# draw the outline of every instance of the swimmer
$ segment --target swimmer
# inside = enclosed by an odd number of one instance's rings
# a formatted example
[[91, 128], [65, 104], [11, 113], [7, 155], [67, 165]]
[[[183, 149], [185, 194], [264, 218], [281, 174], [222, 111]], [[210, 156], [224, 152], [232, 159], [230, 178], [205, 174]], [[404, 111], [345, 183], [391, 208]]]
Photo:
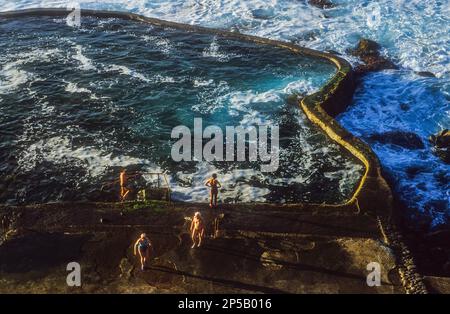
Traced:
[[[196, 212], [193, 217], [190, 229], [192, 241], [193, 241], [193, 244], [191, 248], [195, 248], [195, 246], [200, 247], [205, 234], [205, 231], [203, 219], [201, 216], [200, 212]], [[197, 242], [197, 238], [198, 240], [198, 245]]]
[[131, 190], [127, 188], [127, 180], [126, 169], [123, 169], [120, 173], [119, 177], [120, 185], [120, 198], [122, 202], [125, 200], [130, 191]]
[[205, 182], [205, 186], [210, 187], [210, 207], [217, 207], [217, 204], [218, 188], [222, 186], [221, 185], [219, 181], [217, 179], [217, 174], [213, 173], [211, 178], [210, 178]]
[[149, 252], [152, 245], [150, 241], [147, 237], [145, 233], [142, 233], [140, 237], [136, 242], [134, 246], [134, 254], [136, 257], [137, 251], [138, 248], [141, 264], [141, 270], [144, 270], [146, 262], [149, 260], [150, 252]]

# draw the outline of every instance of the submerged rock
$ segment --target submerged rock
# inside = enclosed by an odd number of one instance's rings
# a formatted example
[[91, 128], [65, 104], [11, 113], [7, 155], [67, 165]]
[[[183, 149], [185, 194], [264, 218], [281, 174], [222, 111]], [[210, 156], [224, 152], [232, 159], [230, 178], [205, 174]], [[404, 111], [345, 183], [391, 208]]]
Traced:
[[434, 153], [445, 162], [445, 163], [450, 164], [450, 131], [447, 129], [445, 129], [435, 135], [431, 135], [429, 139], [433, 146]]
[[431, 72], [427, 71], [418, 71], [420, 72], [415, 72], [415, 74], [416, 74], [423, 77], [427, 77], [436, 78], [435, 74]]
[[389, 132], [378, 133], [372, 134], [369, 138], [370, 142], [371, 141], [377, 142], [385, 144], [392, 144], [400, 146], [409, 149], [424, 149], [424, 144], [421, 139], [417, 134], [411, 132], [399, 131], [387, 131]]
[[272, 10], [259, 8], [260, 9], [257, 9], [251, 10], [252, 16], [256, 19], [260, 19], [267, 20], [273, 17], [273, 13], [274, 14]]
[[408, 178], [412, 179], [422, 172], [426, 171], [427, 169], [425, 167], [421, 166], [410, 166], [405, 169], [408, 176]]
[[405, 103], [401, 103], [403, 104], [400, 104], [400, 108], [404, 111], [408, 111], [410, 108], [411, 107], [407, 104]]
[[361, 58], [369, 56], [375, 56], [379, 55], [379, 49], [381, 48], [379, 44], [377, 42], [367, 39], [362, 38], [359, 42], [356, 48], [350, 51], [352, 55], [356, 56]]
[[323, 9], [326, 9], [331, 8], [335, 6], [331, 1], [327, 0], [308, 0], [308, 3], [313, 6]]
[[341, 53], [339, 53], [339, 52], [335, 50], [330, 49], [328, 50], [327, 51], [327, 52], [335, 55], [341, 55]]
[[374, 41], [367, 39], [362, 38], [359, 42], [356, 48], [352, 49], [348, 51], [351, 55], [358, 57], [366, 64], [362, 65], [358, 65], [355, 69], [355, 73], [362, 74], [372, 71], [377, 71], [385, 69], [396, 69], [398, 68], [393, 62], [382, 56], [379, 54], [380, 45]]
[[450, 185], [450, 173], [448, 173], [445, 171], [439, 171], [435, 173], [433, 175], [436, 180], [436, 181], [439, 185], [443, 187], [448, 185], [449, 183]]
[[306, 93], [302, 93], [298, 94], [299, 93], [295, 93], [290, 95], [286, 98], [286, 103], [291, 106], [295, 106], [298, 107], [301, 101], [306, 95]]

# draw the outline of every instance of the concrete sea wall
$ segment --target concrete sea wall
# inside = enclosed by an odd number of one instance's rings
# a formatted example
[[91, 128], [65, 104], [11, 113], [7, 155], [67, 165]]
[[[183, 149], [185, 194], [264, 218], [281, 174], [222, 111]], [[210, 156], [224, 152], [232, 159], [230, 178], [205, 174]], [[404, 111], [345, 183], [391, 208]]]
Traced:
[[[364, 173], [349, 199], [339, 205], [302, 203], [294, 204], [224, 204], [223, 211], [231, 211], [235, 216], [223, 224], [229, 232], [235, 231], [288, 233], [319, 234], [330, 235], [329, 230], [319, 224], [328, 219], [334, 230], [333, 236], [351, 236], [379, 238], [392, 248], [398, 259], [400, 277], [406, 290], [412, 292], [426, 292], [419, 275], [415, 274], [415, 266], [408, 270], [404, 263], [412, 259], [404, 251], [405, 249], [390, 221], [393, 208], [392, 192], [382, 175], [380, 164], [377, 157], [369, 146], [340, 126], [334, 117], [346, 109], [352, 98], [355, 87], [355, 81], [351, 65], [345, 60], [336, 55], [298, 46], [290, 43], [221, 30], [160, 20], [131, 13], [91, 10], [81, 10], [81, 16], [92, 16], [102, 18], [120, 18], [165, 27], [180, 29], [190, 32], [206, 33], [228, 38], [252, 42], [287, 49], [298, 54], [320, 59], [335, 65], [337, 69], [336, 74], [317, 92], [301, 99], [298, 104], [310, 121], [316, 125], [330, 138], [344, 148], [364, 165], [365, 169]], [[47, 9], [41, 8], [0, 13], [0, 18], [18, 18], [28, 16], [45, 16], [66, 17], [70, 12], [64, 9]], [[308, 224], [298, 220], [290, 226], [284, 224], [268, 226], [266, 218], [261, 213], [272, 213], [280, 219], [290, 220], [295, 214], [308, 220]], [[368, 234], [363, 236], [360, 231], [352, 233], [341, 232], [350, 224], [356, 229], [365, 230]], [[251, 227], [245, 225], [248, 220], [242, 217], [252, 217], [252, 213], [259, 213]]]

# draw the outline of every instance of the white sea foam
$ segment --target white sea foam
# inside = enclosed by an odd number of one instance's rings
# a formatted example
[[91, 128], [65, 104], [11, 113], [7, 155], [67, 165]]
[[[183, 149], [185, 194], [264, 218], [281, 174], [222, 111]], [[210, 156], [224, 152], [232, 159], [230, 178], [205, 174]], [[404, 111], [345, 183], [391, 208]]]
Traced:
[[86, 57], [83, 53], [83, 47], [80, 45], [76, 45], [75, 47], [76, 53], [72, 55], [72, 58], [76, 60], [80, 63], [80, 69], [87, 71], [96, 70], [96, 68], [93, 64], [93, 62], [90, 58]]
[[250, 126], [271, 124], [272, 120], [269, 118], [272, 115], [261, 113], [257, 106], [261, 104], [282, 101], [280, 95], [272, 90], [266, 92], [258, 93], [249, 90], [244, 92], [233, 92], [227, 95], [229, 105], [228, 109], [231, 111], [232, 115], [240, 115], [241, 117], [239, 124], [244, 127], [248, 127]]
[[312, 82], [312, 78], [305, 78], [305, 79], [294, 81], [287, 84], [287, 85], [282, 91], [284, 94], [289, 95], [294, 93], [309, 94], [310, 94], [316, 91], [318, 87], [317, 84], [316, 84]]
[[152, 166], [151, 162], [147, 160], [124, 155], [119, 156], [115, 156], [96, 147], [80, 147], [74, 148], [71, 141], [68, 137], [58, 136], [47, 139], [43, 139], [29, 145], [18, 157], [18, 164], [21, 170], [28, 171], [33, 170], [38, 162], [47, 161], [56, 165], [65, 163], [70, 160], [87, 170], [89, 177], [97, 177], [101, 175], [110, 167], [125, 167], [131, 165], [146, 165], [148, 169], [157, 172], [161, 169]]
[[221, 50], [216, 37], [215, 37], [208, 48], [203, 51], [203, 56], [208, 58], [213, 58], [220, 62], [228, 62], [231, 58], [238, 57], [240, 56], [236, 54], [234, 54], [226, 53], [222, 51]]
[[227, 96], [230, 91], [230, 87], [226, 81], [221, 81], [217, 82], [213, 82], [210, 84], [202, 86], [207, 88], [199, 92], [198, 95], [199, 100], [197, 105], [192, 106], [192, 110], [197, 112], [204, 113], [212, 113], [222, 108], [226, 105], [227, 101]]
[[194, 79], [193, 86], [196, 87], [200, 87], [212, 85], [214, 82], [214, 80], [213, 79], [205, 80], [198, 79]]
[[167, 55], [174, 52], [173, 51], [174, 47], [172, 42], [168, 39], [155, 36], [154, 36], [145, 35], [141, 37], [145, 40], [143, 41], [149, 42], [153, 44], [162, 52]]
[[175, 80], [175, 78], [158, 74], [152, 75], [154, 76], [149, 77], [141, 73], [126, 66], [113, 64], [114, 65], [103, 65], [104, 71], [107, 71], [118, 72], [122, 75], [125, 75], [130, 76], [138, 80], [142, 81], [146, 83], [176, 83], [177, 81], [181, 81], [182, 78], [177, 80]]
[[249, 105], [254, 103], [277, 102], [282, 100], [278, 91], [270, 90], [265, 92], [257, 93], [251, 90], [241, 92], [241, 91], [230, 93], [232, 94], [228, 95], [230, 100], [231, 108], [240, 110], [247, 111]]
[[221, 173], [219, 180], [223, 187], [221, 190], [221, 199], [224, 200], [240, 202], [265, 202], [265, 197], [270, 191], [266, 188], [261, 188], [252, 186], [242, 181], [242, 179], [249, 179], [256, 176], [261, 176], [261, 174], [256, 174], [253, 169], [233, 169], [224, 173], [217, 169], [210, 163], [203, 162], [197, 164], [197, 169], [195, 173], [186, 173], [180, 172], [175, 175], [184, 181], [192, 182], [189, 186], [182, 186], [171, 177], [170, 178], [173, 191], [173, 195], [174, 199], [185, 201], [208, 202], [208, 188], [204, 184], [206, 180], [214, 173]]
[[5, 59], [10, 60], [15, 60], [5, 63], [0, 70], [0, 94], [7, 94], [18, 89], [22, 85], [36, 78], [34, 74], [28, 71], [26, 71], [21, 67], [24, 65], [39, 61], [40, 62], [49, 62], [52, 58], [58, 55], [62, 52], [57, 49], [50, 49], [46, 50], [42, 49], [35, 49], [28, 52], [25, 52], [8, 56], [4, 56]]
[[[450, 126], [450, 104], [438, 90], [427, 84], [429, 79], [425, 78], [417, 79], [409, 71], [385, 71], [368, 75], [363, 84], [363, 88], [359, 89], [355, 96], [355, 105], [347, 112], [339, 117], [339, 121], [354, 133], [367, 140], [371, 134], [397, 130], [416, 133], [425, 145], [425, 149], [408, 149], [393, 145], [372, 144], [372, 146], [386, 169], [390, 172], [396, 183], [396, 188], [400, 193], [400, 197], [411, 206], [428, 215], [433, 219], [432, 226], [444, 223], [450, 203], [449, 191], [450, 187], [448, 183], [444, 183], [436, 177], [440, 174], [450, 174], [450, 166], [445, 164], [432, 153], [431, 145], [427, 142], [429, 135], [436, 133], [438, 129]], [[413, 175], [407, 169], [417, 169]], [[436, 201], [446, 205], [436, 206]], [[441, 208], [447, 206], [447, 212]]]
[[123, 75], [127, 75], [133, 77], [137, 79], [148, 83], [149, 81], [150, 83], [150, 79], [145, 76], [145, 75], [140, 73], [125, 66], [121, 65], [110, 65], [107, 70], [110, 71], [116, 71]]
[[33, 76], [33, 74], [22, 70], [17, 69], [17, 62], [10, 62], [2, 66], [0, 73], [0, 94], [7, 94], [17, 89], [20, 85], [24, 84], [30, 80]]
[[[78, 94], [82, 93], [89, 94], [89, 98], [93, 100], [98, 100], [99, 98], [96, 94], [91, 91], [90, 89], [82, 87], [79, 87], [78, 84], [71, 82], [67, 82], [63, 81], [67, 84], [65, 88], [65, 91], [73, 94]], [[106, 99], [109, 97], [102, 96], [101, 99]]]
[[[312, 167], [307, 169], [302, 168], [303, 173], [287, 178], [270, 177], [254, 169], [246, 169], [234, 168], [227, 170], [218, 169], [211, 164], [206, 162], [198, 163], [195, 173], [178, 172], [175, 176], [183, 182], [188, 182], [187, 186], [179, 183], [173, 176], [168, 176], [173, 193], [173, 199], [183, 201], [208, 202], [208, 189], [204, 186], [204, 182], [214, 173], [220, 173], [219, 181], [222, 185], [220, 197], [222, 201], [231, 202], [265, 202], [270, 191], [267, 187], [254, 186], [250, 181], [256, 181], [263, 182], [271, 186], [288, 186], [294, 184], [308, 185], [310, 182], [310, 178], [315, 172], [317, 161], [313, 156], [318, 151], [305, 151], [305, 155], [298, 161], [306, 164], [310, 163]], [[348, 195], [353, 187], [347, 182], [355, 182], [359, 177], [363, 166], [347, 161], [344, 165], [342, 170], [331, 173], [325, 173], [325, 177], [338, 181], [339, 191], [342, 195]], [[308, 196], [306, 192], [304, 199], [308, 202]]]
[[54, 113], [56, 109], [55, 106], [51, 105], [50, 105], [48, 101], [46, 101], [42, 103], [40, 113], [45, 116], [48, 116]]
[[[251, 0], [246, 1], [234, 0], [217, 1], [213, 0], [182, 0], [150, 1], [112, 0], [106, 1], [80, 0], [81, 7], [99, 9], [124, 10], [173, 21], [237, 30], [243, 33], [290, 41], [313, 48], [324, 50], [332, 49], [341, 53], [354, 64], [359, 60], [346, 54], [346, 49], [355, 45], [361, 36], [378, 41], [384, 48], [381, 53], [391, 58], [402, 67], [416, 71], [432, 71], [440, 80], [403, 76], [400, 83], [395, 81], [396, 73], [385, 72], [364, 78], [364, 84], [352, 110], [340, 117], [341, 123], [357, 135], [366, 136], [374, 132], [397, 129], [404, 129], [418, 133], [426, 143], [427, 136], [449, 126], [448, 98], [450, 94], [450, 56], [448, 45], [450, 38], [450, 1], [382, 0], [376, 2], [380, 7], [381, 23], [367, 23], [373, 12], [373, 1], [335, 0], [336, 8], [322, 10], [309, 5], [307, 1]], [[421, 175], [414, 180], [407, 179], [404, 170], [408, 164], [423, 160], [423, 156], [412, 156], [406, 151], [391, 154], [388, 149], [375, 146], [384, 165], [391, 169], [405, 192], [404, 197], [415, 202], [415, 194], [422, 195], [424, 202], [432, 198], [449, 200], [448, 187], [429, 186], [435, 171], [429, 170], [429, 176]], [[8, 0], [2, 6], [3, 10], [9, 10], [36, 7], [66, 7], [66, 1], [56, 0]], [[426, 152], [425, 162], [432, 161], [433, 169], [449, 171], [438, 159]], [[213, 45], [206, 50], [206, 55], [214, 56], [216, 52], [220, 54], [220, 48]], [[205, 91], [205, 108], [200, 105], [195, 108], [200, 111], [210, 110]], [[410, 111], [398, 110], [403, 103], [410, 107]], [[427, 193], [421, 193], [420, 184], [425, 184]], [[12, 73], [19, 83], [21, 73]], [[220, 108], [223, 104], [215, 103], [210, 108]], [[218, 90], [216, 82], [216, 93], [220, 95], [228, 92]], [[394, 167], [392, 160], [398, 161], [398, 167]], [[239, 110], [232, 109], [235, 114], [240, 114]]]
[[[337, 1], [337, 7], [324, 11], [309, 5], [306, 1], [250, 0], [246, 1], [234, 0], [219, 1], [211, 0], [168, 0], [162, 1], [118, 0], [97, 1], [89, 0], [78, 0], [82, 8], [122, 10], [184, 23], [239, 30], [244, 33], [296, 42], [313, 48], [324, 49], [333, 49], [345, 54], [345, 49], [355, 44], [359, 34], [377, 40], [387, 49], [385, 53], [398, 58], [401, 64], [416, 71], [427, 70], [440, 75], [448, 74], [450, 69], [449, 54], [447, 47], [450, 34], [449, 1], [427, 1], [381, 0], [377, 2], [380, 7], [381, 23], [370, 27], [368, 20], [373, 14], [372, 2], [367, 0], [356, 1], [348, 0]], [[66, 7], [67, 2], [59, 0], [6, 0], [2, 10], [10, 10], [34, 7]], [[357, 34], [348, 30], [357, 30]]]
[[169, 76], [165, 76], [157, 74], [158, 75], [153, 76], [152, 79], [153, 82], [162, 83], [171, 83], [182, 82], [180, 81], [184, 79], [182, 78], [177, 78], [177, 80], [174, 78]]
[[66, 91], [70, 93], [85, 93], [92, 94], [92, 93], [89, 89], [80, 87], [75, 83], [70, 82], [68, 83], [67, 84], [65, 90]]

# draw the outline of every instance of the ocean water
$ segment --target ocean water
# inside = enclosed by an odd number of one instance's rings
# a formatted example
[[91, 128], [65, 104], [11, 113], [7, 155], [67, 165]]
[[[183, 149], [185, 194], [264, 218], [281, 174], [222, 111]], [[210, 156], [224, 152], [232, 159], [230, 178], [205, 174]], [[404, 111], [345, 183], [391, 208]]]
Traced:
[[[330, 63], [298, 55], [284, 49], [223, 38], [207, 34], [199, 34], [118, 19], [101, 19], [85, 17], [81, 28], [69, 27], [64, 18], [30, 17], [0, 20], [0, 60], [3, 68], [0, 74], [0, 123], [2, 127], [0, 163], [4, 181], [0, 201], [10, 203], [23, 203], [90, 199], [117, 198], [118, 182], [114, 183], [121, 167], [127, 167], [130, 172], [163, 172], [167, 174], [175, 200], [206, 201], [209, 193], [203, 183], [213, 172], [217, 172], [224, 187], [220, 196], [224, 202], [270, 201], [275, 202], [341, 202], [350, 196], [364, 169], [351, 155], [330, 140], [304, 117], [298, 106], [289, 103], [286, 98], [294, 92], [311, 93], [331, 78], [337, 69]], [[182, 124], [193, 130], [194, 118], [202, 118], [204, 128], [213, 124], [225, 131], [226, 127], [269, 125], [280, 125], [280, 164], [277, 172], [262, 173], [258, 162], [217, 162], [195, 161], [175, 162], [171, 157], [172, 129]], [[144, 175], [136, 185], [143, 184], [142, 179], [154, 184], [155, 176]]]
[[[265, 37], [279, 39], [318, 49], [336, 51], [355, 65], [360, 61], [347, 54], [346, 50], [356, 45], [359, 39], [363, 37], [374, 40], [382, 45], [382, 54], [392, 60], [399, 66], [399, 70], [383, 71], [369, 75], [364, 78], [349, 110], [338, 117], [339, 121], [352, 132], [368, 141], [371, 135], [386, 131], [404, 131], [416, 133], [424, 143], [424, 149], [408, 149], [391, 144], [369, 143], [380, 159], [400, 198], [413, 209], [409, 214], [429, 220], [430, 226], [435, 227], [449, 222], [450, 209], [449, 166], [433, 155], [427, 140], [428, 136], [450, 126], [450, 51], [450, 0], [380, 0], [376, 1], [362, 0], [333, 0], [335, 7], [324, 10], [309, 5], [306, 0], [225, 0], [127, 1], [116, 0], [112, 1], [78, 1], [83, 8], [122, 10], [179, 22], [222, 28]], [[2, 0], [2, 11], [31, 7], [67, 7], [67, 1], [39, 0], [28, 0], [6, 1]], [[425, 78], [415, 73], [421, 71], [433, 72], [436, 78]], [[16, 73], [18, 80], [25, 79], [22, 73]]]

